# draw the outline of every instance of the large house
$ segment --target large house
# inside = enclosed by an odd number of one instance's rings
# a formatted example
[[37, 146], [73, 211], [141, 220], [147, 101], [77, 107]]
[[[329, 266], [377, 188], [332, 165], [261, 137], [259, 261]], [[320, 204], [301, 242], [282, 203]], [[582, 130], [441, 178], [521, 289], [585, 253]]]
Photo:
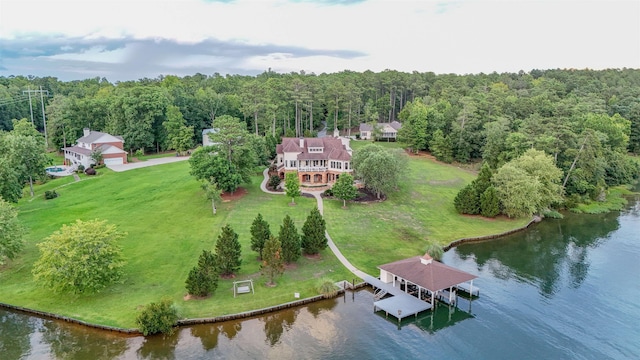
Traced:
[[352, 149], [349, 146], [349, 138], [327, 137], [320, 138], [283, 138], [282, 143], [277, 145], [276, 152], [277, 153], [276, 162], [278, 173], [281, 178], [284, 178], [285, 173], [292, 172], [297, 172], [301, 184], [305, 186], [310, 186], [326, 184], [330, 184], [336, 181], [341, 174], [348, 173], [352, 173], [351, 162]]
[[[379, 135], [375, 140], [396, 140], [398, 131], [403, 125], [397, 121], [394, 121], [390, 123], [377, 123], [376, 126], [380, 131]], [[361, 123], [359, 128], [360, 132], [360, 138], [364, 140], [372, 139], [375, 135], [374, 128], [371, 124], [365, 123]]]
[[120, 136], [114, 136], [106, 133], [95, 131], [85, 128], [83, 136], [76, 141], [76, 145], [63, 148], [66, 165], [82, 165], [86, 168], [95, 163], [92, 154], [97, 151], [101, 153], [104, 165], [119, 165], [127, 163], [127, 153], [123, 149], [124, 139]]

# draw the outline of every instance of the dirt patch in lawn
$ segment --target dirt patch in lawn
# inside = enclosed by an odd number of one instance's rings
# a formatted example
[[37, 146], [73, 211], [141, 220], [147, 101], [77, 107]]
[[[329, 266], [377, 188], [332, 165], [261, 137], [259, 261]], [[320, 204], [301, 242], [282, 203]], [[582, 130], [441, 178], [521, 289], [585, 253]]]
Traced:
[[357, 197], [353, 200], [351, 201], [363, 203], [378, 202], [384, 201], [386, 198], [383, 194], [379, 200], [376, 195], [372, 192], [369, 190], [365, 188], [360, 188], [362, 189], [358, 189], [358, 193]]
[[210, 297], [210, 295], [206, 296], [197, 296], [189, 294], [188, 294], [183, 297], [183, 300], [187, 301], [190, 300], [202, 300], [206, 299]]
[[228, 202], [230, 201], [239, 199], [245, 196], [248, 192], [245, 188], [239, 187], [235, 192], [231, 193], [223, 193], [221, 196], [223, 202]]

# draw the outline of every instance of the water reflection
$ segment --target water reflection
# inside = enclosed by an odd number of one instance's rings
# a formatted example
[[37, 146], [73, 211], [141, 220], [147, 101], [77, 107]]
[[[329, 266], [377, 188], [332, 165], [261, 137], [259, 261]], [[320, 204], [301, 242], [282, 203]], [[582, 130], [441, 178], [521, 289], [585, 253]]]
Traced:
[[608, 235], [619, 228], [619, 213], [613, 212], [607, 214], [589, 215], [566, 214], [563, 220], [547, 219], [530, 230], [523, 233], [519, 233], [497, 240], [484, 243], [480, 247], [471, 244], [458, 247], [455, 251], [463, 259], [473, 257], [477, 264], [478, 270], [488, 270], [496, 277], [502, 279], [514, 278], [537, 284], [541, 294], [546, 297], [551, 297], [558, 291], [564, 267], [568, 269], [569, 283], [572, 288], [578, 288], [584, 281], [588, 273], [590, 264], [587, 249], [596, 247], [608, 239]]
[[278, 312], [262, 317], [260, 320], [264, 322], [264, 331], [266, 336], [266, 340], [269, 345], [273, 346], [278, 343], [285, 329], [290, 330], [297, 317], [299, 310], [290, 310], [292, 311]]
[[154, 359], [171, 360], [176, 359], [175, 351], [179, 341], [180, 332], [176, 331], [173, 335], [157, 335], [145, 337], [141, 347], [137, 350], [138, 358], [145, 359]]
[[22, 314], [9, 312], [0, 310], [0, 354], [9, 359], [17, 359], [21, 358], [29, 353], [31, 349], [30, 336], [34, 330], [35, 319], [30, 318]]
[[103, 336], [96, 337], [95, 332], [85, 327], [73, 324], [62, 324], [52, 321], [43, 321], [42, 326], [40, 330], [42, 334], [42, 341], [50, 346], [50, 351], [57, 359], [114, 359], [124, 354], [128, 347], [127, 342], [127, 338], [115, 333], [104, 332]]

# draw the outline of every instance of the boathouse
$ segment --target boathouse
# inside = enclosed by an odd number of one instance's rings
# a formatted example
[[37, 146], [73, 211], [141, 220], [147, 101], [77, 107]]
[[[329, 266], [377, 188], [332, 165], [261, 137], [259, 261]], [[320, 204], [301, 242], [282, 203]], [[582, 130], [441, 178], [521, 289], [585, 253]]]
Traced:
[[[428, 309], [432, 307], [436, 299], [440, 300], [448, 304], [456, 303], [456, 289], [459, 285], [469, 282], [469, 291], [473, 294], [473, 279], [478, 277], [468, 273], [454, 268], [434, 260], [426, 253], [424, 256], [418, 256], [386, 264], [379, 266], [380, 272], [380, 279], [369, 276], [363, 280], [377, 288], [375, 295], [374, 311], [382, 310], [400, 319]], [[383, 298], [386, 294], [390, 294], [394, 297]], [[422, 303], [421, 306], [416, 300]]]

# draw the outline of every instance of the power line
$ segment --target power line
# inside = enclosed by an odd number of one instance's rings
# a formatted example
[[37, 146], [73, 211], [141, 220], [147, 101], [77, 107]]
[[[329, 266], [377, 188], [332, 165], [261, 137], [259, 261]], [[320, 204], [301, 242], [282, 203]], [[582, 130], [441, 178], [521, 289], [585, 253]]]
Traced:
[[45, 117], [45, 113], [43, 95], [45, 93], [49, 96], [49, 91], [47, 90], [42, 90], [42, 86], [41, 85], [39, 90], [31, 90], [29, 87], [28, 90], [23, 90], [23, 94], [26, 93], [28, 94], [29, 103], [31, 115], [31, 120], [34, 125], [33, 111], [31, 99], [31, 93], [39, 93], [41, 98], [42, 107], [42, 111], [44, 130], [45, 144], [48, 144], [47, 137], [46, 121]]

